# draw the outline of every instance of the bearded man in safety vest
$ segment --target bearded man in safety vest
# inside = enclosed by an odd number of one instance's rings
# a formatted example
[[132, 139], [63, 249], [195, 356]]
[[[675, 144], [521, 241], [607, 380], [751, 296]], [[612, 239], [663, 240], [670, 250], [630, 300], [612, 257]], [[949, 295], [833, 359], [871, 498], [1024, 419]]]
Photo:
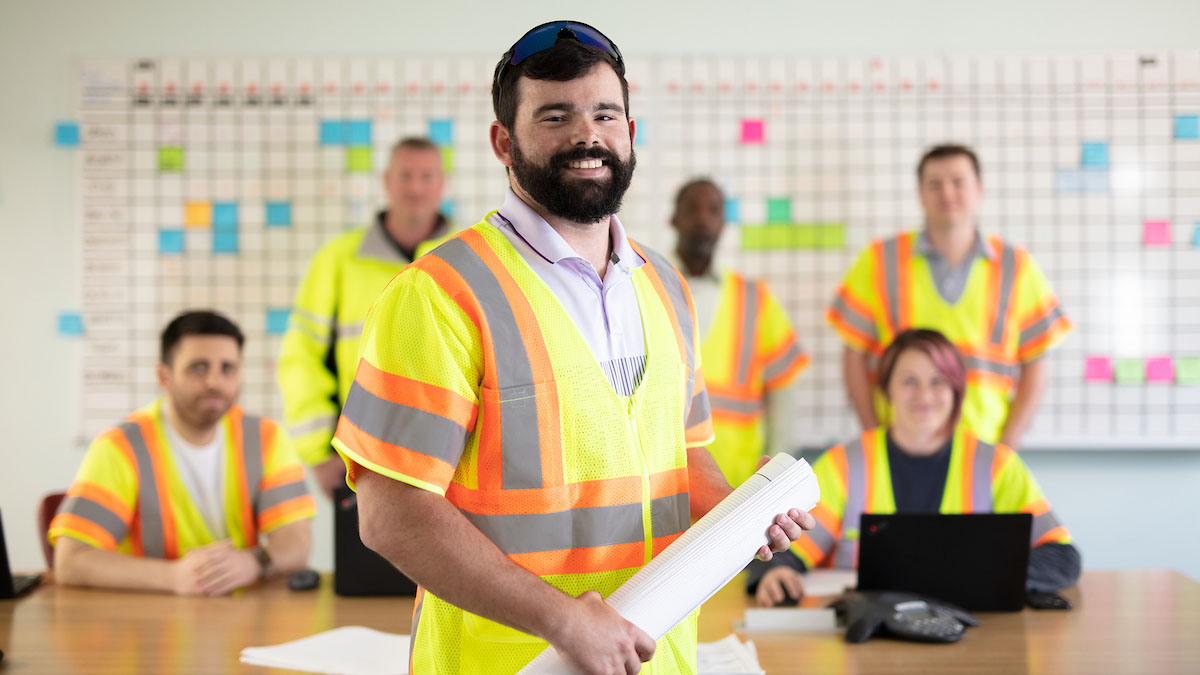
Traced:
[[810, 360], [800, 348], [794, 329], [779, 302], [761, 279], [748, 279], [737, 271], [717, 268], [713, 258], [725, 224], [725, 198], [717, 184], [704, 178], [690, 181], [677, 191], [671, 224], [678, 234], [674, 261], [685, 276], [694, 301], [702, 343], [701, 351], [714, 428], [714, 442], [707, 447], [730, 484], [738, 485], [754, 473], [759, 457], [792, 450], [797, 378]]
[[979, 232], [976, 218], [983, 195], [978, 158], [968, 147], [944, 144], [930, 149], [917, 165], [918, 193], [925, 216], [925, 228], [870, 243], [846, 275], [825, 315], [844, 342], [843, 371], [849, 398], [864, 431], [890, 423], [887, 400], [872, 392], [873, 364], [896, 335], [910, 328], [933, 328], [949, 338], [963, 355], [967, 368], [967, 391], [962, 404], [962, 421], [983, 441], [1015, 448], [1031, 422], [1050, 374], [1043, 355], [1064, 338], [1071, 326], [1040, 269], [1026, 250]]
[[[692, 302], [683, 279], [663, 257], [630, 241], [615, 214], [633, 173], [635, 122], [629, 117], [624, 62], [615, 45], [592, 27], [575, 22], [555, 22], [532, 29], [503, 56], [494, 74], [491, 149], [509, 172], [509, 191], [501, 207], [409, 266], [390, 283], [367, 318], [356, 376], [333, 440], [357, 489], [361, 539], [421, 585], [413, 618], [409, 673], [515, 673], [550, 644], [574, 668], [587, 673], [638, 672], [643, 661], [653, 673], [695, 673], [696, 617], [691, 615], [658, 642], [617, 614], [603, 600], [731, 491], [704, 447], [712, 436]], [[816, 524], [807, 511], [777, 515], [758, 554], [766, 559]]]
[[48, 531], [55, 548], [55, 575], [60, 584], [216, 596], [254, 583], [261, 578], [286, 574], [307, 567], [315, 505], [305, 486], [303, 469], [282, 429], [271, 420], [246, 414], [235, 403], [239, 390], [243, 335], [235, 324], [215, 312], [199, 311], [180, 314], [163, 330], [157, 376], [165, 397], [130, 415], [124, 423], [102, 433], [89, 447], [75, 480]]

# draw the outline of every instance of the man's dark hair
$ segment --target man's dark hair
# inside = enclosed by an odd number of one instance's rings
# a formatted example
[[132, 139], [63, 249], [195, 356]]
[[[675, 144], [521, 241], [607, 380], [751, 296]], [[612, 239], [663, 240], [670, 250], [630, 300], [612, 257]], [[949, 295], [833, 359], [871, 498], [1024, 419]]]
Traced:
[[967, 157], [971, 162], [976, 178], [981, 180], [981, 174], [979, 162], [975, 153], [967, 146], [955, 144], [945, 144], [933, 147], [924, 154], [918, 164], [917, 169], [918, 182], [923, 179], [923, 171], [928, 161], [937, 160], [959, 156]]
[[675, 194], [674, 203], [676, 210], [678, 210], [680, 203], [688, 191], [692, 188], [701, 185], [709, 185], [715, 188], [724, 198], [724, 193], [714, 180], [707, 177], [698, 177], [690, 180], [681, 186]]
[[392, 147], [391, 151], [391, 155], [402, 149], [426, 151], [437, 153], [439, 152], [439, 148], [434, 142], [427, 138], [421, 137], [405, 137], [396, 142]]
[[160, 361], [165, 364], [170, 364], [175, 348], [183, 337], [190, 335], [211, 335], [232, 337], [236, 342], [240, 352], [244, 344], [244, 337], [237, 325], [224, 316], [212, 311], [202, 310], [184, 312], [173, 319], [164, 329], [161, 335], [160, 352]]
[[[629, 91], [627, 81], [612, 56], [603, 50], [571, 39], [563, 38], [551, 47], [525, 58], [519, 65], [504, 67], [507, 58], [502, 58], [495, 68], [492, 101], [496, 119], [511, 132], [514, 126], [518, 104], [517, 82], [521, 76], [533, 79], [565, 82], [583, 76], [597, 64], [604, 63], [613, 68], [621, 83], [625, 113], [629, 117]], [[494, 80], [503, 67], [504, 72], [499, 83]]]

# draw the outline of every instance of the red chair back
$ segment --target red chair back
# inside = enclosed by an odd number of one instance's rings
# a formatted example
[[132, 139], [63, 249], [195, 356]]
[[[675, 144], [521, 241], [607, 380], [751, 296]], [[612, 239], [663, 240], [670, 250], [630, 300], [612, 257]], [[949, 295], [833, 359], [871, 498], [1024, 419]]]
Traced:
[[60, 492], [55, 492], [46, 495], [41, 501], [37, 515], [38, 530], [42, 549], [48, 569], [53, 569], [54, 553], [53, 548], [50, 544], [47, 536], [50, 524], [67, 494]]

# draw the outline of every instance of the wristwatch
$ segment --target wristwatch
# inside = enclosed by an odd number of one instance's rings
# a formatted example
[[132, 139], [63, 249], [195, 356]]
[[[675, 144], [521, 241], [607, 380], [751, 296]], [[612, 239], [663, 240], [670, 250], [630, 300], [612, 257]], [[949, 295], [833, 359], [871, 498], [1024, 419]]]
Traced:
[[267, 550], [261, 546], [256, 546], [250, 549], [250, 550], [259, 565], [260, 571], [259, 578], [266, 578], [271, 562], [271, 558]]

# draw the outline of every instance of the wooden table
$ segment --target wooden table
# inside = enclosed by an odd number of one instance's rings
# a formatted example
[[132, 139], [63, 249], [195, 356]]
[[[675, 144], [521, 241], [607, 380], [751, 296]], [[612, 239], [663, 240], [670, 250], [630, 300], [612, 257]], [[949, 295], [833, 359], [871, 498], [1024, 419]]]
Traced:
[[[272, 671], [239, 665], [238, 654], [244, 646], [277, 644], [342, 625], [363, 625], [390, 632], [409, 633], [411, 598], [342, 598], [334, 595], [326, 578], [317, 592], [291, 592], [278, 582], [228, 598], [206, 599], [82, 590], [46, 585], [21, 600], [0, 601], [0, 647], [5, 653], [0, 674], [264, 673]], [[860, 645], [846, 645], [839, 632], [752, 633], [763, 667], [768, 674], [811, 673], [1200, 673], [1200, 584], [1174, 571], [1092, 571], [1085, 573], [1080, 586], [1065, 593], [1076, 603], [1075, 611], [981, 614], [982, 626], [969, 630], [961, 642], [950, 645], [927, 645], [876, 639]], [[716, 641], [732, 632], [732, 620], [741, 618], [748, 601], [736, 582], [726, 587], [704, 606], [700, 628], [701, 641]]]

